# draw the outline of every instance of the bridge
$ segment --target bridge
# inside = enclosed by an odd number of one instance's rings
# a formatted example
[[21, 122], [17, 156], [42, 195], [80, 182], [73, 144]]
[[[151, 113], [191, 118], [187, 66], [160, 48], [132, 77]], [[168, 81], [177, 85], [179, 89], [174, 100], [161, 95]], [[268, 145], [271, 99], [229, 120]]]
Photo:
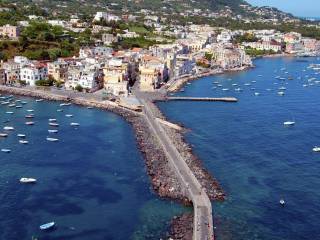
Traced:
[[214, 240], [213, 226], [212, 209], [211, 202], [207, 194], [179, 152], [176, 148], [171, 140], [154, 114], [152, 110], [151, 102], [145, 97], [143, 93], [137, 91], [134, 93], [144, 107], [143, 109], [144, 115], [150, 127], [150, 129], [158, 139], [160, 144], [164, 151], [171, 167], [175, 173], [184, 190], [185, 195], [189, 197], [193, 204], [194, 210], [193, 235], [193, 240]]
[[238, 102], [238, 99], [233, 97], [224, 97], [220, 98], [202, 97], [168, 97], [164, 100], [181, 101], [200, 101], [217, 102]]

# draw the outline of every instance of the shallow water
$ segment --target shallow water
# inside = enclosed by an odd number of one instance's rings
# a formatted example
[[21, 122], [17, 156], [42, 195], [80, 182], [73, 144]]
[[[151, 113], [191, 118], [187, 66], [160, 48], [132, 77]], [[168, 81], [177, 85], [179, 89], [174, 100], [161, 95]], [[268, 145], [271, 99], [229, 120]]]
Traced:
[[[0, 148], [8, 148], [13, 151], [8, 154], [0, 152], [0, 239], [13, 240], [32, 239], [32, 236], [47, 240], [62, 239], [92, 240], [111, 239], [117, 240], [134, 239], [156, 239], [163, 235], [167, 229], [169, 220], [175, 215], [186, 210], [170, 202], [159, 200], [150, 189], [150, 182], [146, 173], [142, 156], [137, 148], [132, 128], [125, 120], [115, 114], [94, 109], [88, 109], [76, 106], [64, 107], [59, 107], [59, 103], [51, 102], [37, 102], [30, 98], [18, 98], [29, 102], [20, 109], [11, 108], [6, 105], [0, 105], [0, 133], [4, 126], [15, 126], [15, 131], [9, 133], [9, 138], [0, 139]], [[59, 125], [59, 134], [50, 134], [51, 137], [59, 138], [59, 142], [47, 142], [49, 118], [57, 118]], [[44, 232], [39, 231], [39, 225], [52, 221], [57, 222], [54, 231]], [[35, 118], [31, 120], [35, 122], [35, 126], [26, 126], [24, 115], [29, 114], [26, 109], [34, 109]], [[34, 185], [24, 185], [19, 183], [20, 177], [33, 177], [39, 181]], [[17, 133], [26, 134], [29, 145], [19, 144]], [[80, 127], [76, 128], [70, 126], [71, 121], [80, 123]], [[67, 118], [64, 114], [73, 114], [73, 118]], [[7, 111], [14, 111], [14, 115], [6, 114]], [[64, 112], [57, 112], [57, 108], [62, 108]], [[8, 124], [3, 122], [9, 120]]]
[[[307, 68], [310, 63], [320, 63], [317, 58], [276, 58], [255, 60], [256, 68], [243, 72], [226, 74], [204, 78], [185, 86], [185, 92], [176, 95], [205, 97], [232, 96], [239, 98], [239, 103], [187, 102], [179, 102], [159, 103], [160, 107], [170, 120], [182, 123], [191, 130], [187, 135], [187, 139], [194, 147], [195, 153], [201, 158], [208, 169], [220, 182], [227, 194], [228, 198], [224, 203], [217, 203], [213, 205], [217, 239], [228, 239], [243, 240], [260, 239], [285, 240], [320, 239], [320, 170], [320, 155], [312, 152], [313, 147], [320, 144], [320, 84], [314, 82], [320, 80], [320, 76], [313, 70]], [[287, 128], [282, 124], [286, 121], [295, 121], [297, 125]], [[277, 93], [282, 85], [286, 88], [285, 95], [281, 97]], [[285, 198], [286, 203], [285, 207], [281, 207], [279, 203], [280, 198]], [[285, 82], [274, 78], [278, 75], [286, 78]], [[233, 91], [238, 87], [242, 88], [243, 92]], [[317, 79], [308, 83], [309, 78]], [[288, 80], [288, 76], [292, 76], [294, 80]], [[252, 86], [244, 86], [248, 82]], [[256, 97], [255, 92], [261, 93]], [[223, 87], [216, 87], [219, 83]], [[228, 87], [228, 91], [221, 90]], [[309, 84], [308, 88], [302, 85]]]

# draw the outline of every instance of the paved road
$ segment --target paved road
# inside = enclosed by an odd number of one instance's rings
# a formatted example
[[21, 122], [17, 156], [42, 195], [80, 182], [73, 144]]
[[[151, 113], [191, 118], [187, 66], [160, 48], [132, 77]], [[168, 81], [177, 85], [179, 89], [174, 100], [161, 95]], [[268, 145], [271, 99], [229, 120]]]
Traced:
[[188, 166], [185, 161], [172, 142], [159, 122], [157, 121], [155, 116], [152, 112], [150, 105], [152, 103], [145, 98], [143, 93], [136, 91], [135, 94], [136, 96], [144, 106], [144, 110], [145, 116], [149, 124], [151, 129], [159, 139], [159, 142], [162, 146], [167, 156], [168, 160], [178, 177], [187, 195], [189, 196], [193, 203], [194, 209], [194, 219], [193, 240], [214, 240], [213, 230], [212, 209], [211, 203], [206, 193], [202, 188], [199, 182], [194, 175]]

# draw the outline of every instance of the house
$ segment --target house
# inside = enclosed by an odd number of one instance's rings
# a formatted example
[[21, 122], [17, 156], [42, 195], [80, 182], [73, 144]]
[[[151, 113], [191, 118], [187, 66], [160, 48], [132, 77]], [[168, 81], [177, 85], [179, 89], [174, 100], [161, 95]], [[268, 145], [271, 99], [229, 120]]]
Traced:
[[102, 58], [109, 57], [112, 55], [113, 49], [112, 49], [108, 47], [98, 46], [100, 47], [86, 47], [80, 48], [79, 53], [79, 57], [82, 58]]
[[120, 17], [111, 14], [106, 12], [97, 12], [93, 20], [94, 22], [98, 22], [103, 20], [108, 22], [113, 21], [119, 21], [120, 19]]
[[6, 82], [5, 79], [6, 81], [5, 74], [5, 69], [1, 68], [0, 69], [0, 85], [2, 85], [6, 84]]
[[20, 35], [20, 27], [14, 26], [7, 24], [8, 25], [1, 26], [0, 29], [0, 36], [4, 37], [8, 37], [10, 39], [17, 39]]
[[78, 65], [70, 67], [67, 73], [67, 80], [65, 84], [66, 89], [74, 89], [78, 86], [80, 86], [85, 89], [92, 92], [97, 90], [101, 88], [102, 73], [97, 69], [89, 66], [81, 65]]
[[19, 83], [20, 77], [20, 64], [15, 62], [11, 60], [12, 61], [4, 62], [2, 68], [4, 69], [5, 73], [5, 83], [10, 85]]
[[111, 59], [103, 69], [104, 77], [104, 89], [109, 93], [116, 96], [123, 95], [127, 95], [128, 93], [129, 68], [129, 64], [125, 62], [124, 62], [120, 59]]
[[232, 38], [232, 36], [230, 32], [231, 31], [223, 31], [219, 34], [218, 34], [217, 38], [217, 42], [220, 43], [227, 43], [231, 42]]
[[26, 83], [27, 84], [31, 86], [35, 86], [37, 81], [47, 79], [48, 75], [48, 70], [46, 64], [37, 63], [35, 64], [31, 64], [22, 68], [21, 67], [20, 76], [21, 81], [25, 81]]
[[50, 76], [56, 80], [57, 81], [59, 81], [64, 82], [64, 81], [67, 77], [67, 73], [69, 64], [65, 61], [62, 59], [58, 59], [57, 61], [51, 62], [47, 64], [48, 68], [48, 76]]
[[118, 42], [118, 37], [113, 35], [113, 34], [104, 33], [103, 35], [102, 33], [102, 42], [106, 45], [110, 45], [115, 42]]
[[282, 46], [281, 44], [274, 41], [261, 41], [259, 42], [244, 42], [242, 45], [246, 47], [249, 47], [254, 49], [270, 51], [270, 50], [277, 53], [282, 51]]
[[284, 36], [284, 42], [286, 43], [290, 43], [288, 44], [294, 43], [301, 42], [301, 37], [302, 37], [300, 33], [292, 32], [288, 33], [287, 32]]

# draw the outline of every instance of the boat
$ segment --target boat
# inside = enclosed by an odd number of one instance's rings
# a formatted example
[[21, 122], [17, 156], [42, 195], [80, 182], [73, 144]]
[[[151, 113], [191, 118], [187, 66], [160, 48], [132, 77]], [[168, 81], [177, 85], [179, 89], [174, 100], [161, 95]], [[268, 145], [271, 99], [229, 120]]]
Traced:
[[222, 91], [229, 91], [229, 89], [227, 88], [223, 88]]
[[287, 121], [283, 123], [285, 126], [291, 126], [295, 125], [295, 122], [293, 121]]
[[283, 86], [277, 89], [281, 90], [286, 90], [286, 87], [285, 87], [284, 88]]
[[243, 90], [241, 88], [237, 88], [236, 87], [235, 91], [239, 92]]
[[20, 103], [24, 105], [28, 103], [25, 101], [20, 101], [22, 102]]
[[61, 103], [60, 106], [70, 106], [72, 104], [70, 103]]
[[63, 110], [61, 109], [57, 109], [57, 112], [63, 112]]
[[313, 149], [313, 152], [320, 152], [320, 147], [315, 146]]
[[285, 200], [284, 199], [280, 199], [279, 203], [280, 203], [281, 206], [284, 206], [285, 204]]
[[12, 152], [11, 151], [10, 149], [1, 149], [1, 152], [8, 153]]
[[30, 143], [26, 140], [19, 140], [19, 143], [23, 144], [27, 144]]
[[50, 130], [49, 128], [48, 132], [51, 133], [58, 133], [58, 130]]
[[252, 84], [248, 83], [243, 84], [246, 86], [250, 86]]
[[17, 137], [24, 138], [27, 136], [24, 134], [17, 134]]
[[34, 110], [32, 109], [28, 109], [27, 112], [34, 112]]
[[35, 183], [38, 181], [34, 178], [27, 178], [23, 177], [22, 179], [21, 177], [19, 181], [22, 183]]
[[17, 105], [13, 104], [9, 104], [8, 107], [15, 107]]
[[29, 122], [24, 123], [27, 125], [34, 125], [34, 122], [31, 121]]
[[73, 115], [71, 114], [67, 114], [64, 116], [69, 117], [73, 117]]
[[5, 133], [0, 133], [0, 137], [7, 137], [9, 135]]
[[2, 129], [9, 131], [15, 130], [14, 129], [14, 127], [6, 126]]
[[233, 86], [237, 86], [239, 85], [235, 83], [233, 84], [231, 85]]
[[45, 100], [42, 99], [36, 99], [36, 102], [41, 102]]
[[254, 96], [259, 96], [261, 94], [257, 92], [253, 93], [256, 95]]
[[14, 112], [12, 112], [8, 111], [8, 112], [5, 113], [7, 114], [14, 114]]
[[32, 114], [28, 114], [30, 115], [26, 115], [25, 118], [34, 118], [34, 115]]
[[56, 122], [58, 120], [56, 119], [50, 119], [47, 121], [52, 122]]
[[55, 226], [55, 222], [50, 222], [42, 225], [41, 224], [39, 228], [41, 229], [39, 230], [47, 230], [53, 228]]
[[23, 107], [21, 105], [18, 105], [14, 107], [18, 109], [21, 108]]
[[93, 109], [93, 107], [88, 106], [87, 109]]
[[60, 140], [56, 138], [53, 138], [47, 137], [46, 140], [52, 142], [56, 142]]
[[80, 124], [79, 123], [75, 123], [73, 122], [69, 124], [72, 126], [80, 126]]
[[57, 123], [53, 122], [49, 122], [49, 125], [54, 127], [58, 127], [60, 125]]
[[285, 93], [281, 91], [277, 93], [279, 94], [277, 95], [284, 96], [285, 94]]

